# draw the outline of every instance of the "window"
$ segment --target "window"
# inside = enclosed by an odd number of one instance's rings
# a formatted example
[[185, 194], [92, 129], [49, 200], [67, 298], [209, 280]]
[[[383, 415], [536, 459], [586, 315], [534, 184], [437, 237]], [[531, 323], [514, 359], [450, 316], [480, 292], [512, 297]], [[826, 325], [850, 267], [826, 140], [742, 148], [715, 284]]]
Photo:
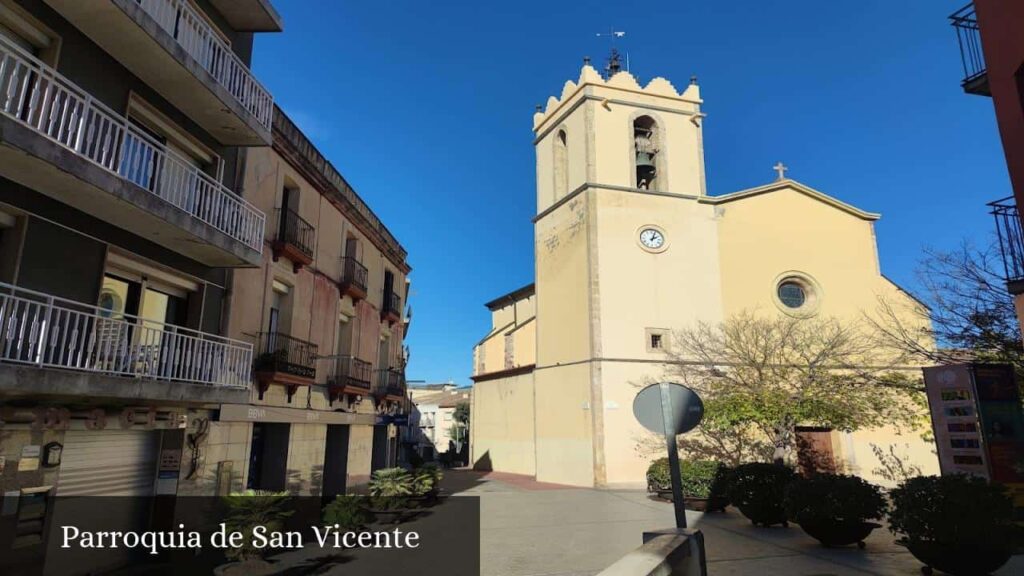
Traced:
[[781, 302], [786, 306], [790, 308], [797, 309], [801, 308], [806, 302], [806, 294], [804, 288], [798, 283], [791, 281], [786, 281], [779, 285], [778, 290], [778, 295]]
[[559, 200], [568, 193], [568, 165], [567, 134], [564, 129], [558, 131], [555, 139], [554, 148], [554, 157], [555, 201]]
[[645, 330], [646, 344], [646, 350], [649, 352], [663, 352], [667, 350], [668, 344], [669, 331], [666, 329], [648, 328]]
[[782, 312], [792, 316], [808, 317], [817, 313], [821, 300], [821, 290], [817, 282], [807, 275], [800, 272], [787, 272], [776, 278], [773, 291], [772, 299]]
[[290, 314], [291, 310], [290, 286], [275, 279], [272, 283], [271, 299], [268, 320], [268, 325], [267, 330], [271, 333], [282, 332], [288, 335], [289, 331], [291, 318]]
[[12, 0], [0, 0], [0, 36], [51, 66], [56, 66], [60, 44], [60, 38], [51, 30], [18, 5]]
[[649, 116], [639, 116], [633, 123], [633, 133], [635, 168], [635, 187], [644, 190], [663, 190], [662, 183], [663, 177], [659, 170], [661, 145], [659, 129], [654, 120]]

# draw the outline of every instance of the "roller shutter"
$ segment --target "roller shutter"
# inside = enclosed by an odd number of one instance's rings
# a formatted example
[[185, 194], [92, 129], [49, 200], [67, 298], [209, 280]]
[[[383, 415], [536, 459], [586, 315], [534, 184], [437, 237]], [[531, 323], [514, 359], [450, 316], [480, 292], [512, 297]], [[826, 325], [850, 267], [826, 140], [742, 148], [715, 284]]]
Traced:
[[150, 496], [154, 491], [156, 463], [159, 444], [159, 432], [147, 431], [106, 430], [102, 431], [67, 431], [65, 439], [57, 492], [58, 496]]

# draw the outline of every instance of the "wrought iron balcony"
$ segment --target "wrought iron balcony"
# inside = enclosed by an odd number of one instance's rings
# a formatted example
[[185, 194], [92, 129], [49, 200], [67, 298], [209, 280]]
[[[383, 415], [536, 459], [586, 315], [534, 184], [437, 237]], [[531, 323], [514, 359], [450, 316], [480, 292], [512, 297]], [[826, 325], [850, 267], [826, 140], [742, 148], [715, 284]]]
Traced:
[[341, 282], [339, 283], [341, 294], [350, 296], [357, 301], [365, 298], [367, 294], [368, 272], [367, 268], [356, 259], [352, 257], [342, 257], [342, 273]]
[[400, 400], [405, 398], [406, 390], [406, 385], [404, 373], [395, 369], [377, 369], [376, 376], [373, 387], [373, 395], [379, 399], [383, 399]]
[[401, 320], [401, 299], [397, 293], [393, 292], [385, 292], [384, 294], [381, 315], [382, 319], [386, 320], [391, 323]]
[[991, 207], [991, 213], [995, 218], [996, 229], [1004, 268], [1004, 275], [1009, 291], [1014, 294], [1024, 293], [1024, 231], [1014, 197], [1010, 196], [987, 204]]
[[981, 37], [973, 2], [951, 15], [949, 19], [956, 32], [961, 55], [963, 70], [963, 76], [961, 84], [964, 91], [971, 94], [991, 96], [987, 74], [987, 70], [981, 41]]
[[89, 162], [128, 181], [170, 205], [257, 251], [261, 251], [265, 215], [249, 203], [98, 101], [82, 89], [0, 35], [0, 112]]
[[372, 382], [372, 367], [370, 363], [349, 355], [340, 355], [322, 359], [327, 363], [327, 381], [331, 402], [345, 394], [364, 396], [370, 394]]
[[282, 255], [292, 261], [296, 271], [313, 261], [315, 245], [315, 229], [311, 224], [300, 217], [294, 210], [287, 208], [277, 209], [278, 225], [278, 232], [272, 247], [275, 261]]
[[249, 387], [253, 350], [250, 344], [218, 336], [119, 313], [0, 282], [0, 362], [120, 376], [244, 389]]
[[263, 378], [288, 384], [294, 380], [288, 376], [311, 381], [316, 377], [316, 361], [318, 348], [316, 344], [295, 338], [281, 332], [263, 332], [258, 335], [257, 356], [254, 363], [254, 370], [257, 374], [270, 375]]

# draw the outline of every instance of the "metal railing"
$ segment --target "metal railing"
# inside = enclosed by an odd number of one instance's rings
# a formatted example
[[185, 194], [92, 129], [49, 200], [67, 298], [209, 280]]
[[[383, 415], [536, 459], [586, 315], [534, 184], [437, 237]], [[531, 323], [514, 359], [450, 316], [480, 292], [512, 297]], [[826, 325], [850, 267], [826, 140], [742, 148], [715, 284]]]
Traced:
[[327, 363], [328, 376], [326, 381], [330, 385], [342, 387], [347, 386], [364, 389], [368, 392], [371, 388], [372, 374], [372, 367], [370, 363], [349, 355], [342, 355], [323, 358]]
[[311, 224], [300, 217], [295, 211], [288, 208], [277, 209], [278, 223], [278, 232], [277, 241], [295, 246], [304, 254], [311, 258], [314, 254], [315, 238], [315, 229]]
[[989, 203], [991, 213], [995, 219], [996, 228], [1004, 269], [1006, 282], [1015, 282], [1024, 280], [1024, 230], [1015, 200], [1012, 196]]
[[246, 201], [113, 111], [61, 75], [0, 35], [0, 112], [106, 170], [137, 185], [165, 201], [256, 250], [261, 252], [265, 215]]
[[368, 276], [368, 268], [352, 257], [342, 257], [342, 275], [341, 284], [350, 284], [360, 289], [365, 292], [367, 290]]
[[401, 299], [398, 294], [392, 291], [393, 292], [385, 292], [382, 310], [384, 314], [392, 313], [400, 317], [401, 315]]
[[950, 16], [951, 25], [955, 28], [960, 50], [964, 75], [961, 84], [966, 87], [979, 79], [986, 74], [987, 70], [973, 1]]
[[252, 369], [257, 372], [279, 372], [310, 379], [315, 378], [316, 372], [317, 344], [297, 339], [280, 332], [263, 332], [258, 334], [257, 355]]
[[400, 370], [393, 369], [380, 369], [376, 370], [375, 379], [373, 385], [373, 393], [377, 396], [381, 397], [386, 396], [397, 396], [404, 397], [406, 388], [404, 375]]
[[113, 375], [200, 384], [222, 387], [245, 388], [249, 387], [253, 352], [251, 344], [120, 313], [0, 282], [0, 361]]
[[207, 21], [185, 0], [134, 0], [137, 4], [169, 34], [247, 110], [268, 130], [272, 128], [273, 114], [273, 97], [256, 79], [249, 69], [211, 27]]

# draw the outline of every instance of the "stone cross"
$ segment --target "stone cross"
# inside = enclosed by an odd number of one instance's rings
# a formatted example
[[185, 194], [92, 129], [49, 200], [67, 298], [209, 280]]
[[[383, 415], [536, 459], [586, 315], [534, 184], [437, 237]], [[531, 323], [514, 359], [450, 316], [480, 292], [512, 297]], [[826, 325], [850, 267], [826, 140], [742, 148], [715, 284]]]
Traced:
[[785, 179], [785, 172], [789, 169], [781, 162], [779, 162], [772, 168], [777, 171], [778, 175], [777, 180], [781, 180]]

